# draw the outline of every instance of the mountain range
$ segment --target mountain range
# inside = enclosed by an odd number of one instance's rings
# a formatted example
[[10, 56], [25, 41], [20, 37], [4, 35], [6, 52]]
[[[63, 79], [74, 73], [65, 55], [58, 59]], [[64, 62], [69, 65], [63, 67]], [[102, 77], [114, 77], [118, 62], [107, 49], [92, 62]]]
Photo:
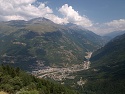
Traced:
[[125, 32], [124, 30], [120, 31], [114, 31], [105, 35], [106, 36], [112, 39], [116, 37], [117, 36], [124, 34]]
[[[77, 71], [69, 75], [71, 79], [65, 79], [63, 83], [72, 87], [76, 90], [80, 92], [80, 94], [124, 94], [125, 90], [125, 54], [125, 34], [122, 33], [118, 34], [113, 33], [106, 36], [113, 38], [108, 42], [107, 38], [97, 35], [91, 31], [90, 31], [79, 26], [71, 23], [64, 25], [55, 24], [55, 23], [45, 18], [36, 18], [28, 21], [21, 20], [17, 20], [2, 22], [0, 22], [0, 63], [3, 64], [8, 64], [25, 69], [23, 70], [31, 71], [35, 69], [39, 69], [39, 67], [50, 66], [54, 68], [54, 67], [63, 68], [68, 66], [71, 67], [71, 65], [79, 64], [79, 65], [86, 61], [86, 57], [87, 52], [93, 52], [91, 58], [87, 60], [91, 62], [90, 68], [86, 70]], [[6, 69], [3, 65], [0, 68], [1, 70]], [[12, 71], [13, 69], [11, 70], [7, 65], [7, 70], [8, 74], [8, 69]], [[62, 74], [64, 77], [63, 73]]]
[[92, 52], [99, 48], [103, 46], [107, 41], [104, 37], [97, 35], [91, 31], [82, 28], [74, 24], [60, 25], [53, 22], [45, 18], [36, 18], [28, 21], [20, 20], [15, 20], [4, 22], [0, 22], [0, 62], [6, 64], [10, 64], [12, 65], [21, 67], [23, 69], [28, 70], [33, 69], [39, 66], [54, 66], [52, 67], [59, 66], [69, 66], [72, 64], [78, 64], [84, 62], [86, 52], [92, 51], [90, 52]]

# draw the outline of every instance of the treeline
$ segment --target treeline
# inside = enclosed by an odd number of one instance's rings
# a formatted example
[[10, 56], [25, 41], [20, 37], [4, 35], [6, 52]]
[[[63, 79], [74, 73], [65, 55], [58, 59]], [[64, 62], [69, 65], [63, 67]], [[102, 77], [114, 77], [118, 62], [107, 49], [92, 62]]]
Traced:
[[110, 79], [111, 80], [107, 79], [100, 79], [102, 80], [90, 81], [83, 87], [79, 87], [81, 88], [79, 89], [81, 93], [82, 94], [125, 94], [125, 80], [121, 80], [120, 82], [120, 80], [116, 81], [114, 81]]
[[76, 92], [66, 87], [59, 84], [54, 83], [43, 79], [40, 79], [28, 74], [23, 71], [22, 71], [18, 68], [14, 68], [7, 65], [8, 66], [1, 65], [0, 68], [0, 91], [5, 91], [9, 93], [10, 94], [77, 94]]
[[112, 70], [108, 71], [110, 70], [105, 71], [107, 70], [104, 71], [104, 70], [93, 71], [93, 69], [88, 70], [79, 72], [77, 75], [79, 75], [79, 77], [81, 77], [85, 79], [87, 79], [86, 85], [85, 83], [83, 86], [77, 86], [74, 88], [80, 92], [80, 94], [125, 94], [125, 70], [122, 66], [122, 68], [119, 67], [119, 69]]

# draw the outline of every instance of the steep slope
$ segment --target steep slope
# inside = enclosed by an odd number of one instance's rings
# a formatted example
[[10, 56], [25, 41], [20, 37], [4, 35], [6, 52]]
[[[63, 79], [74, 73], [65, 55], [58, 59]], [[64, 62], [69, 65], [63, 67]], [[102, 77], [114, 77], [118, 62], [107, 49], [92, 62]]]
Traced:
[[[55, 83], [42, 79], [40, 79], [26, 73], [18, 68], [12, 68], [14, 67], [0, 65], [0, 91], [5, 91], [9, 94], [63, 94], [61, 93], [68, 94], [77, 94], [76, 92], [70, 89], [65, 86]], [[1, 92], [0, 94], [5, 94]]]
[[111, 78], [110, 77], [114, 79], [124, 79], [125, 77], [124, 73], [125, 69], [125, 50], [124, 52], [125, 46], [125, 34], [123, 34], [123, 35], [115, 37], [115, 38], [105, 45], [105, 46], [94, 53], [93, 54], [91, 59], [92, 63], [92, 67], [93, 67], [100, 71], [101, 72], [105, 72], [106, 77], [107, 77]]
[[125, 34], [120, 36], [119, 36], [115, 38], [108, 43], [102, 48], [94, 52], [91, 59], [91, 68], [89, 70], [80, 72], [78, 75], [84, 75], [82, 76], [85, 80], [85, 77], [88, 81], [84, 86], [83, 88], [79, 89], [82, 94], [115, 94], [124, 94], [125, 90], [125, 50]]
[[12, 21], [0, 23], [1, 27], [0, 32], [0, 58], [1, 63], [7, 63], [12, 64], [16, 66], [20, 66], [22, 68], [26, 70], [32, 69], [44, 66], [63, 66], [82, 63], [84, 60], [85, 52], [92, 51], [93, 51], [105, 44], [105, 42], [103, 38], [97, 35], [90, 31], [81, 29], [82, 28], [72, 28], [64, 25], [60, 25], [56, 24], [49, 20], [45, 18], [36, 18], [29, 21]]
[[91, 60], [91, 61], [95, 63], [92, 63], [98, 66], [104, 66], [108, 68], [109, 66], [109, 68], [111, 67], [115, 67], [115, 65], [118, 66], [119, 64], [123, 64], [125, 60], [125, 50], [124, 52], [125, 46], [125, 34], [124, 34], [120, 36], [118, 36], [113, 39], [102, 48], [93, 53]]

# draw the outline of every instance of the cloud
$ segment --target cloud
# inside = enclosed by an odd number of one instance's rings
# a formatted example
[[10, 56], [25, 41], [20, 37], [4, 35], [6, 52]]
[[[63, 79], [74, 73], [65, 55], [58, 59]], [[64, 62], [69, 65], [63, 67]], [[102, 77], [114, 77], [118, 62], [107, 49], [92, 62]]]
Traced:
[[92, 27], [86, 28], [100, 35], [104, 35], [111, 32], [116, 31], [121, 31], [125, 30], [125, 19], [118, 19], [120, 20], [115, 20], [108, 22], [100, 24], [94, 24]]
[[39, 2], [36, 0], [0, 0], [1, 4], [0, 2], [0, 18], [3, 18], [0, 20], [7, 20], [5, 21], [12, 20], [27, 20], [38, 17], [44, 17], [49, 19], [58, 24], [68, 23], [72, 23], [83, 26], [83, 27], [87, 27], [92, 26], [92, 22], [86, 17], [84, 16], [80, 16], [77, 10], [76, 12], [72, 7], [73, 6], [68, 6], [68, 4], [63, 5], [58, 11], [64, 16], [63, 18], [57, 17], [59, 16], [54, 15], [53, 10], [49, 7], [45, 5], [49, 2], [47, 2], [43, 3]]
[[18, 20], [29, 20], [33, 18], [42, 17], [48, 18], [49, 19], [58, 24], [74, 23], [75, 24], [80, 25], [85, 28], [90, 30], [93, 31], [98, 34], [103, 35], [110, 32], [116, 31], [125, 30], [125, 19], [113, 20], [114, 21], [99, 24], [93, 23], [89, 18], [85, 16], [81, 16], [78, 11], [75, 11], [72, 6], [70, 6], [67, 4], [65, 4], [56, 11], [60, 12], [63, 16], [62, 18], [54, 14], [53, 10], [48, 6], [46, 4], [49, 2], [43, 2], [45, 3], [39, 2], [36, 0], [0, 0], [0, 21]]
[[45, 17], [46, 14], [51, 14], [53, 13], [52, 9], [47, 6], [43, 3], [39, 3], [39, 4], [40, 5], [36, 6], [32, 4], [38, 2], [35, 0], [0, 0], [1, 4], [0, 2], [0, 17], [4, 19], [2, 20], [19, 20], [17, 19], [22, 20], [28, 20], [32, 18], [39, 17]]
[[110, 22], [106, 23], [104, 23], [110, 27], [112, 27], [116, 29], [120, 29], [118, 28], [123, 29], [121, 28], [125, 29], [125, 19], [122, 19], [118, 20], [114, 20]]
[[0, 2], [0, 18], [1, 18], [0, 20], [2, 21], [17, 20], [28, 20], [34, 18], [40, 17], [44, 17], [49, 19], [58, 24], [67, 23], [67, 20], [65, 18], [61, 18], [55, 15], [54, 14], [52, 9], [45, 5], [49, 2], [45, 2], [43, 3], [39, 2], [36, 0], [0, 0], [1, 4]]
[[64, 17], [67, 21], [67, 22], [72, 23], [83, 26], [84, 27], [89, 27], [93, 25], [92, 23], [87, 17], [79, 15], [78, 11], [76, 11], [71, 7], [73, 6], [68, 6], [68, 4], [66, 4], [62, 6], [59, 10], [59, 11]]
[[53, 14], [47, 14], [45, 17], [49, 19], [58, 24], [64, 24], [69, 23], [66, 18], [61, 18]]

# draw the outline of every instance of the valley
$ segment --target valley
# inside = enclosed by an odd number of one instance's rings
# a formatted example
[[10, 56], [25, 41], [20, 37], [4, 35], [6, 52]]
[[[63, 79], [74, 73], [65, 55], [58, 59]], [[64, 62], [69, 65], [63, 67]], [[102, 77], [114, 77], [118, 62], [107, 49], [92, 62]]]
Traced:
[[[54, 82], [55, 83], [62, 84], [62, 86], [67, 86], [77, 91], [81, 94], [111, 94], [114, 87], [116, 91], [121, 91], [116, 89], [116, 88], [120, 89], [124, 85], [123, 81], [124, 75], [124, 60], [125, 62], [124, 55], [125, 57], [124, 46], [125, 42], [124, 41], [125, 35], [119, 36], [113, 39], [109, 42], [109, 38], [100, 36], [96, 34], [91, 31], [84, 29], [74, 24], [66, 25], [60, 25], [53, 22], [45, 18], [37, 18], [27, 21], [18, 21], [0, 22], [4, 27], [0, 27], [0, 64], [7, 65], [7, 71], [11, 69], [9, 66], [18, 67], [16, 70], [18, 72], [19, 68], [27, 72], [34, 77], [38, 79], [42, 79]], [[18, 74], [15, 74], [12, 70], [12, 75], [18, 76]], [[5, 66], [1, 66], [2, 72]], [[39, 91], [39, 88], [37, 88], [36, 91], [31, 91], [34, 92]], [[38, 86], [33, 79], [33, 83]], [[110, 93], [106, 93], [108, 88]], [[117, 87], [119, 83], [120, 84], [120, 88]], [[22, 22], [23, 25], [19, 26]], [[111, 86], [106, 83], [112, 84]], [[2, 84], [1, 88], [4, 87]], [[121, 93], [115, 93], [118, 94], [123, 94]], [[48, 92], [44, 94], [49, 94]], [[51, 88], [47, 87], [48, 88], [51, 90]], [[6, 75], [8, 75], [8, 71]], [[19, 87], [22, 88], [24, 87]], [[49, 91], [52, 92], [54, 91]], [[70, 93], [65, 93], [68, 94]]]
[[0, 0], [0, 94], [125, 94], [125, 11], [125, 0], [59, 0], [55, 2], [52, 0]]
[[[45, 18], [39, 17], [41, 18], [30, 19], [32, 20], [26, 21], [17, 21], [1, 22], [1, 24], [5, 27], [1, 27], [0, 34], [0, 63], [7, 64], [18, 67], [26, 71], [32, 72], [35, 69], [40, 70], [42, 69], [54, 71], [61, 70], [80, 71], [78, 70], [88, 69], [88, 66], [87, 66], [89, 62], [84, 63], [88, 57], [86, 56], [87, 52], [92, 52], [103, 46], [107, 41], [105, 38], [94, 33], [93, 32], [80, 27], [80, 26], [73, 24], [67, 25], [63, 25], [57, 24]], [[63, 68], [61, 69], [56, 69], [58, 68]], [[14, 28], [14, 30], [12, 29], [10, 28]], [[19, 25], [22, 24], [24, 25]], [[7, 30], [10, 29], [9, 31]], [[73, 68], [68, 68], [71, 67]]]
[[53, 79], [55, 81], [63, 81], [67, 79], [76, 79], [74, 78], [78, 75], [72, 75], [75, 73], [81, 71], [86, 70], [90, 68], [90, 63], [89, 59], [91, 58], [92, 52], [86, 52], [86, 57], [85, 55], [86, 61], [84, 61], [80, 64], [74, 64], [70, 66], [64, 67], [58, 68], [60, 67], [54, 67], [46, 66], [45, 68], [45, 66], [40, 69], [37, 69], [33, 71], [32, 72], [33, 75], [39, 78], [46, 78]]

